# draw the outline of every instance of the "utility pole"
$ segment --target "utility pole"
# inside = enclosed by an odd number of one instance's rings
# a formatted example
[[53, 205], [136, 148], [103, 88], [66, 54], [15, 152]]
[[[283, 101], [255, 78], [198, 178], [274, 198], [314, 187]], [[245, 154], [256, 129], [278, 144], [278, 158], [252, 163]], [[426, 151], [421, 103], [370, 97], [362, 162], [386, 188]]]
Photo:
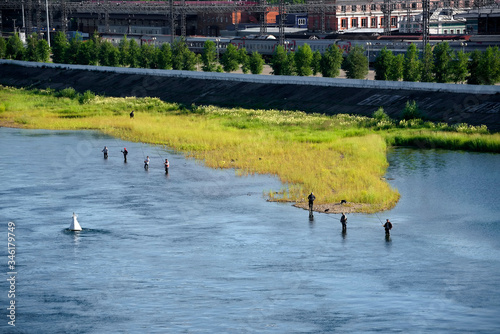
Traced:
[[47, 38], [49, 48], [51, 46], [50, 39], [50, 32], [49, 17], [48, 0], [46, 0], [46, 12], [47, 28]]
[[423, 17], [422, 24], [423, 44], [422, 43], [423, 50], [428, 43], [429, 43], [429, 39], [430, 11], [430, 0], [422, 0], [422, 10], [423, 8], [422, 19]]

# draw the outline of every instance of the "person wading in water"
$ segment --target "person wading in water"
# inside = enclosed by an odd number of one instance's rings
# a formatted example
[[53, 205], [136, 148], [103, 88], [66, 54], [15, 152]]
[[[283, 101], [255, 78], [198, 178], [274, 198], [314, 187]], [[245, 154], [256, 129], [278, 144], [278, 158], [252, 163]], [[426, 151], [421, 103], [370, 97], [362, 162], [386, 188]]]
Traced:
[[390, 223], [389, 219], [386, 219], [386, 223], [382, 226], [385, 228], [385, 232], [386, 236], [390, 236], [390, 231], [392, 228], [393, 227], [391, 221]]
[[125, 164], [127, 161], [127, 156], [128, 152], [126, 148], [124, 148], [124, 150], [120, 151], [123, 153], [124, 159]]
[[107, 159], [108, 158], [108, 154], [109, 150], [108, 149], [106, 145], [102, 151], [104, 154], [104, 159]]
[[342, 232], [346, 232], [346, 227], [347, 219], [344, 213], [342, 213], [342, 215], [340, 219], [340, 221], [342, 225]]
[[313, 203], [316, 197], [314, 195], [312, 191], [311, 193], [308, 197], [309, 211], [309, 216], [312, 217], [313, 215]]

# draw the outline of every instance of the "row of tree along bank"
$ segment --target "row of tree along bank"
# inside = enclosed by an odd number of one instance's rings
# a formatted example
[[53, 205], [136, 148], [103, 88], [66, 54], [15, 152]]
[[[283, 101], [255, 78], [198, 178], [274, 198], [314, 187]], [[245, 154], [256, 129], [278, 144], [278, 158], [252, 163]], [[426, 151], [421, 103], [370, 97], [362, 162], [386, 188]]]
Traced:
[[[53, 63], [111, 66], [120, 66], [138, 68], [169, 69], [195, 71], [200, 64], [203, 71], [212, 72], [232, 72], [241, 69], [244, 73], [261, 74], [266, 60], [256, 51], [249, 56], [244, 48], [238, 49], [230, 43], [225, 52], [219, 57], [215, 43], [209, 40], [205, 42], [203, 54], [198, 55], [190, 51], [183, 40], [177, 40], [172, 45], [165, 43], [158, 47], [146, 43], [139, 46], [135, 40], [124, 37], [116, 47], [109, 41], [102, 40], [96, 33], [90, 40], [83, 42], [77, 37], [68, 41], [63, 32], [57, 32], [52, 48], [35, 33], [28, 37], [25, 47], [17, 35], [12, 36], [6, 41], [0, 38], [0, 58], [44, 62], [49, 61], [51, 51]], [[448, 83], [448, 82], [491, 85], [500, 82], [500, 49], [489, 47], [485, 52], [475, 51], [471, 53], [453, 52], [446, 41], [433, 47], [429, 43], [421, 53], [414, 44], [410, 45], [405, 54], [394, 55], [390, 50], [383, 48], [374, 61], [375, 79], [380, 80]], [[369, 63], [363, 47], [356, 46], [351, 49], [347, 56], [343, 58], [343, 50], [333, 45], [322, 56], [319, 51], [313, 52], [308, 44], [304, 44], [294, 53], [286, 52], [282, 46], [278, 46], [269, 63], [274, 75], [288, 75], [307, 76], [320, 74], [325, 77], [338, 77], [341, 69], [345, 70], [347, 78], [364, 79], [368, 75]]]

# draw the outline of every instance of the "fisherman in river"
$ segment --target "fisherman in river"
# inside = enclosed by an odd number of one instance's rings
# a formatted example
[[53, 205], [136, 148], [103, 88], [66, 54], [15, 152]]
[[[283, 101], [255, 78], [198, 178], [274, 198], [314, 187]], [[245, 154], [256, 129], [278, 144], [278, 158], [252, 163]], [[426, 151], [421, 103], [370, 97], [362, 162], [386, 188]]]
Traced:
[[382, 226], [385, 228], [385, 232], [386, 236], [389, 236], [390, 235], [390, 231], [392, 228], [392, 223], [388, 220], [390, 219], [386, 219], [386, 223]]
[[104, 159], [107, 159], [108, 157], [108, 151], [109, 151], [107, 147], [106, 145], [102, 151], [104, 154]]
[[342, 215], [340, 219], [340, 221], [342, 225], [342, 232], [346, 232], [346, 227], [347, 219], [344, 213], [342, 213]]
[[315, 197], [312, 191], [311, 193], [308, 197], [309, 209], [309, 215], [311, 216], [313, 215], [312, 210], [313, 212], [313, 203], [315, 199]]
[[165, 159], [164, 165], [165, 167], [165, 173], [168, 174], [169, 168], [169, 163], [168, 159]]
[[125, 164], [127, 161], [127, 156], [128, 152], [126, 148], [124, 148], [124, 150], [120, 151], [123, 153], [124, 159]]
[[150, 159], [148, 155], [144, 161], [144, 167], [147, 171], [149, 169], [149, 165]]

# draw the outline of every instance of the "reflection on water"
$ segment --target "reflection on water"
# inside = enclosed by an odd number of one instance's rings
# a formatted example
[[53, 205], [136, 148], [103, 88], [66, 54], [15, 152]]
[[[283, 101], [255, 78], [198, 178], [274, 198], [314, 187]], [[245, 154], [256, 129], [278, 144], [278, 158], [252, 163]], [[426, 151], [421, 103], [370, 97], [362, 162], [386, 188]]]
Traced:
[[[18, 325], [12, 329], [1, 321], [0, 331], [18, 333], [50, 332], [109, 333], [123, 332], [174, 333], [363, 333], [367, 332], [452, 333], [494, 333], [499, 328], [500, 226], [498, 155], [400, 149], [390, 152], [387, 176], [402, 195], [400, 203], [392, 210], [381, 215], [383, 219], [389, 218], [393, 224], [390, 238], [385, 238], [379, 215], [349, 214], [349, 232], [342, 233], [338, 215], [317, 213], [309, 221], [307, 212], [286, 204], [266, 202], [261, 193], [283, 187], [275, 178], [264, 176], [236, 177], [233, 170], [211, 170], [180, 155], [137, 143], [124, 142], [92, 132], [61, 132], [0, 129], [0, 217], [3, 222], [15, 221], [19, 283], [17, 287]], [[82, 232], [66, 231], [72, 212], [78, 213]], [[149, 172], [143, 172], [144, 155], [152, 157]], [[171, 163], [169, 174], [165, 176], [163, 164], [166, 155]], [[110, 157], [104, 161], [101, 151], [105, 144], [110, 148]], [[124, 146], [129, 152], [127, 165], [120, 151]], [[7, 291], [7, 281], [0, 282], [0, 291]]]

